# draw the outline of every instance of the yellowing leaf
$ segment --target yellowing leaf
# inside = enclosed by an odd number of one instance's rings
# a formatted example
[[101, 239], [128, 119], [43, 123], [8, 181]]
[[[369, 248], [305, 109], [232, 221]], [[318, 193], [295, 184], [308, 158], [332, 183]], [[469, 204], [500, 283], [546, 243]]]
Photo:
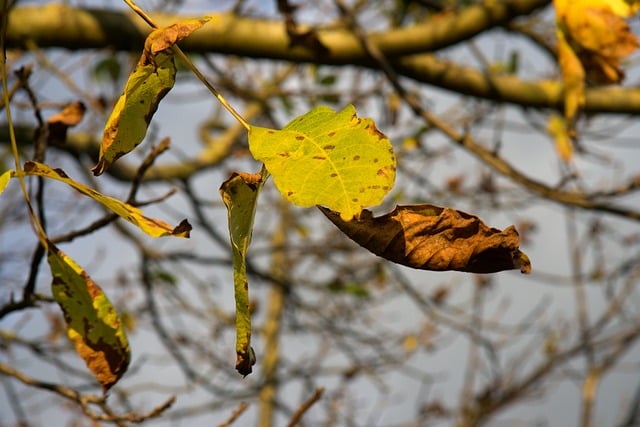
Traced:
[[2, 194], [8, 185], [12, 176], [13, 172], [13, 170], [9, 170], [1, 174], [0, 177], [0, 195]]
[[95, 176], [101, 175], [116, 159], [131, 151], [142, 142], [146, 134], [147, 128], [161, 100], [170, 90], [174, 86], [176, 70], [172, 54], [162, 54], [156, 55], [154, 64], [138, 64], [128, 80], [123, 93], [118, 100], [106, 124], [101, 144], [99, 161], [92, 170]]
[[71, 186], [80, 192], [92, 198], [116, 214], [138, 227], [147, 234], [153, 237], [161, 237], [169, 235], [188, 238], [191, 228], [191, 226], [185, 218], [178, 226], [172, 227], [165, 222], [144, 216], [141, 210], [135, 207], [111, 197], [102, 194], [72, 179], [61, 169], [53, 169], [44, 164], [35, 162], [26, 162], [24, 166], [24, 172], [28, 175], [37, 175], [63, 182]]
[[515, 227], [511, 226], [503, 231], [494, 228], [490, 228], [477, 217], [457, 210], [425, 204], [398, 206], [390, 213], [375, 218], [369, 210], [364, 210], [359, 220], [345, 221], [336, 213], [322, 207], [319, 208], [329, 220], [351, 239], [373, 253], [390, 261], [418, 269], [441, 271], [452, 270], [477, 273], [491, 273], [506, 270], [517, 269], [526, 274], [530, 272], [531, 266], [528, 256], [519, 250], [519, 237]]
[[358, 216], [364, 207], [378, 205], [394, 185], [396, 162], [390, 141], [375, 126], [372, 120], [358, 118], [354, 107], [350, 105], [338, 113], [325, 106], [318, 107], [292, 121], [280, 131], [252, 126], [249, 135], [249, 147], [253, 156], [263, 162], [273, 177], [276, 186], [286, 199], [299, 206], [308, 207], [315, 205], [324, 205], [337, 212], [346, 221]]
[[116, 104], [105, 126], [101, 145], [99, 162], [92, 170], [95, 176], [101, 175], [114, 161], [131, 151], [142, 142], [152, 118], [158, 107], [159, 103], [174, 85], [176, 72], [176, 68], [173, 57], [173, 53], [170, 49], [174, 44], [183, 39], [202, 26], [209, 18], [189, 20], [153, 31], [146, 39], [143, 53], [135, 69], [129, 77], [123, 92]]
[[624, 73], [620, 66], [620, 61], [634, 51], [640, 44], [636, 36], [632, 33], [628, 24], [624, 18], [629, 16], [637, 10], [638, 4], [631, 5], [623, 0], [599, 0], [561, 1], [555, 0], [556, 8], [558, 27], [582, 62], [588, 78], [594, 83], [603, 84], [619, 83], [624, 79]]
[[69, 257], [49, 242], [47, 259], [53, 276], [52, 285], [53, 298], [61, 306], [67, 326], [67, 332], [77, 351], [102, 386], [104, 392], [114, 385], [127, 369], [130, 359], [130, 352], [127, 337], [117, 312], [99, 286], [90, 278], [86, 272]]
[[258, 195], [264, 179], [258, 174], [233, 173], [230, 178], [221, 185], [219, 192], [228, 211], [228, 223], [233, 256], [234, 274], [234, 288], [236, 308], [236, 371], [245, 376], [252, 372], [252, 367], [255, 363], [255, 354], [250, 345], [251, 335], [251, 322], [248, 283], [246, 272], [246, 255], [251, 239]]
[[548, 133], [554, 138], [556, 150], [560, 158], [566, 163], [570, 162], [574, 153], [573, 145], [566, 122], [563, 118], [557, 115], [552, 115], [549, 119], [547, 126]]
[[569, 123], [574, 123], [577, 115], [584, 104], [585, 100], [584, 92], [585, 86], [585, 73], [582, 64], [573, 50], [567, 42], [562, 32], [558, 31], [558, 57], [564, 85], [564, 103], [565, 117]]

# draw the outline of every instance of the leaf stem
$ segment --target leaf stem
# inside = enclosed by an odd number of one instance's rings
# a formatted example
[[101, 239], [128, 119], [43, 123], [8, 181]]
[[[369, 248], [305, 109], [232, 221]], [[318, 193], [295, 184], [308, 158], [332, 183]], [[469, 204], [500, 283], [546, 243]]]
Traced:
[[24, 178], [25, 175], [20, 162], [20, 158], [11, 112], [9, 93], [7, 82], [6, 51], [6, 32], [8, 24], [8, 18], [9, 7], [8, 2], [2, 2], [2, 13], [0, 19], [0, 74], [2, 82], [3, 99], [13, 158], [15, 166], [15, 175], [18, 179], [28, 209], [30, 220], [38, 239], [44, 248], [48, 249], [48, 243], [46, 233], [36, 215], [31, 202]]
[[[205, 86], [229, 112], [233, 117], [249, 131], [251, 129], [251, 125], [240, 115], [212, 85], [198, 69], [184, 52], [176, 45], [172, 46], [173, 51]], [[137, 6], [133, 0], [124, 0], [125, 3], [150, 26], [154, 29], [158, 29], [157, 25], [142, 9]]]

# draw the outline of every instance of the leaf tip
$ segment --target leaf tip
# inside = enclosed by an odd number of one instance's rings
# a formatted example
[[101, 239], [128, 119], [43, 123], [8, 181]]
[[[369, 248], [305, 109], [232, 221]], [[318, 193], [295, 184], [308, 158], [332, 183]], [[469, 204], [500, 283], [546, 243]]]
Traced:
[[184, 219], [175, 227], [171, 233], [173, 236], [180, 237], [189, 238], [190, 236], [190, 231], [192, 230], [192, 226], [190, 224], [187, 219]]
[[520, 269], [522, 274], [530, 274], [532, 269], [531, 263], [529, 257], [524, 253], [518, 250], [513, 259], [514, 264], [514, 268]]

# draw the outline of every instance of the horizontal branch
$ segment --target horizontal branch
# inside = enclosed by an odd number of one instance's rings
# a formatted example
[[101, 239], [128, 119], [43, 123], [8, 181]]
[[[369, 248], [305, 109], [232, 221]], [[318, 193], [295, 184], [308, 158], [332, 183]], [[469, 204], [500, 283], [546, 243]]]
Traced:
[[[429, 53], [461, 42], [489, 29], [505, 24], [517, 16], [526, 15], [551, 2], [542, 0], [513, 0], [501, 2], [490, 2], [465, 8], [459, 12], [404, 28], [369, 33], [367, 37], [388, 59], [398, 74], [431, 85], [470, 96], [534, 108], [563, 109], [563, 87], [559, 82], [552, 80], [524, 80], [516, 76], [492, 74], [476, 69], [440, 59]], [[181, 44], [185, 51], [193, 53], [214, 53], [231, 54], [249, 57], [333, 65], [353, 65], [374, 68], [378, 67], [362, 48], [356, 36], [348, 29], [318, 29], [318, 39], [328, 48], [329, 55], [321, 55], [303, 46], [292, 46], [283, 22], [238, 16], [230, 13], [216, 13], [210, 24], [196, 32]], [[70, 49], [88, 49], [111, 48], [119, 50], [140, 50], [149, 28], [141, 19], [127, 12], [77, 8], [57, 4], [44, 6], [24, 6], [13, 9], [10, 15], [7, 39], [8, 47], [23, 47], [26, 40], [31, 40], [41, 47], [60, 47]], [[640, 88], [601, 87], [587, 89], [584, 111], [592, 113], [640, 114]], [[157, 14], [152, 17], [162, 26], [188, 18], [177, 14]]]
[[[61, 4], [15, 7], [10, 13], [7, 35], [7, 47], [24, 47], [24, 40], [33, 40], [39, 47], [61, 47], [69, 49], [95, 49], [109, 47], [119, 50], [142, 49], [144, 39], [150, 30], [147, 24], [132, 13], [108, 10], [76, 8]], [[389, 57], [428, 52], [457, 44], [487, 30], [506, 23], [519, 16], [526, 15], [551, 3], [550, 0], [506, 0], [498, 2], [488, 2], [464, 8], [458, 12], [449, 14], [411, 26], [370, 34], [371, 39]], [[210, 24], [197, 31], [181, 44], [185, 51], [196, 53], [222, 53], [259, 58], [279, 59], [297, 62], [316, 62], [320, 59], [316, 52], [302, 46], [291, 47], [291, 41], [283, 21], [244, 17], [231, 13], [214, 13]], [[316, 31], [322, 43], [329, 48], [329, 53], [321, 60], [332, 65], [361, 64], [369, 60], [356, 38], [349, 30], [337, 28]], [[160, 27], [190, 18], [182, 14], [149, 14]], [[310, 29], [303, 26], [298, 29], [304, 31]]]

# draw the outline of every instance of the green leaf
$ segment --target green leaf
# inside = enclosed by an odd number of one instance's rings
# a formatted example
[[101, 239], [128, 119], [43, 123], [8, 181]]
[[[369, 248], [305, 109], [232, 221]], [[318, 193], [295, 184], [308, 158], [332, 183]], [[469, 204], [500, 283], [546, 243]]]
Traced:
[[142, 142], [146, 134], [147, 128], [161, 100], [170, 90], [174, 86], [176, 70], [172, 54], [163, 53], [156, 56], [154, 63], [143, 64], [139, 63], [127, 81], [124, 91], [118, 100], [106, 124], [102, 139], [98, 164], [92, 170], [95, 176], [100, 175], [117, 159], [131, 151]]
[[100, 155], [98, 163], [92, 170], [95, 176], [100, 175], [114, 162], [120, 157], [133, 150], [144, 138], [151, 120], [158, 107], [159, 103], [175, 84], [176, 68], [171, 47], [207, 22], [210, 18], [188, 20], [164, 28], [155, 30], [146, 38], [144, 50], [138, 63], [129, 77], [123, 92], [116, 104], [105, 126], [100, 151]]
[[114, 385], [127, 369], [130, 359], [130, 351], [128, 341], [121, 321], [115, 309], [101, 289], [88, 275], [85, 271], [69, 257], [49, 242], [47, 259], [53, 276], [52, 285], [53, 298], [62, 309], [67, 326], [67, 332], [76, 349], [103, 388], [105, 393]]
[[42, 163], [27, 161], [24, 166], [24, 172], [28, 175], [36, 175], [64, 182], [80, 192], [92, 198], [110, 210], [124, 219], [137, 226], [148, 235], [154, 237], [172, 236], [188, 238], [192, 228], [186, 219], [175, 227], [172, 227], [168, 224], [162, 221], [147, 217], [143, 214], [141, 210], [135, 207], [116, 199], [102, 194], [72, 179], [61, 169], [53, 169]]
[[246, 269], [246, 255], [251, 239], [258, 195], [263, 184], [263, 177], [259, 174], [233, 173], [229, 179], [222, 184], [219, 191], [228, 211], [229, 232], [233, 255], [234, 277], [234, 290], [236, 306], [236, 371], [245, 376], [252, 372], [252, 366], [255, 362], [255, 355], [250, 345], [251, 335], [251, 320], [249, 302], [249, 293]]
[[346, 221], [358, 216], [365, 207], [378, 205], [394, 185], [396, 162], [392, 146], [387, 137], [378, 130], [372, 120], [358, 118], [354, 107], [350, 105], [338, 113], [325, 106], [321, 106], [295, 119], [280, 131], [252, 126], [249, 135], [249, 147], [253, 156], [263, 162], [273, 177], [276, 186], [286, 199], [299, 206], [308, 207], [315, 205], [324, 205], [337, 212]]

